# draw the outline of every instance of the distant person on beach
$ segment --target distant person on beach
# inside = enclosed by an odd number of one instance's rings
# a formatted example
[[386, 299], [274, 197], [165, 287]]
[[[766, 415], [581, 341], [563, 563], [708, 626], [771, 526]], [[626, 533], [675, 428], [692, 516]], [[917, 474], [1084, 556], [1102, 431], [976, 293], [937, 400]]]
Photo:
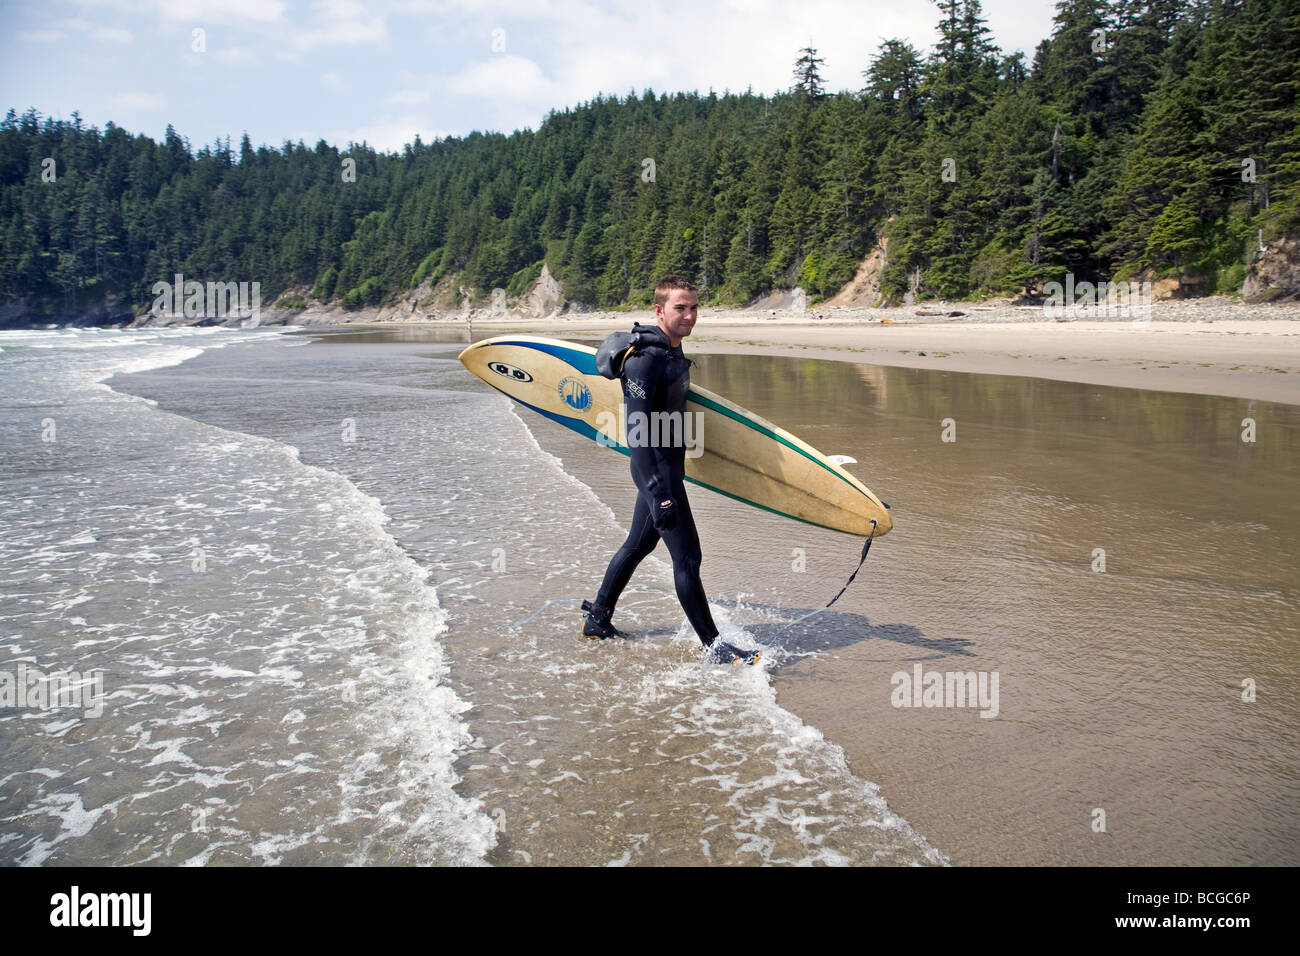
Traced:
[[[754, 663], [758, 655], [717, 641], [719, 631], [711, 614], [700, 577], [702, 550], [684, 485], [686, 451], [684, 426], [670, 431], [676, 442], [636, 441], [629, 437], [632, 478], [638, 491], [629, 535], [610, 562], [595, 602], [582, 602], [587, 615], [582, 634], [594, 638], [623, 636], [610, 622], [618, 600], [638, 565], [664, 540], [672, 557], [676, 594], [694, 631], [717, 661]], [[698, 316], [698, 295], [695, 285], [683, 276], [667, 275], [659, 280], [654, 290], [655, 334], [625, 358], [620, 373], [628, 422], [639, 412], [643, 421], [661, 420], [665, 412], [685, 420], [690, 365], [681, 348], [681, 341], [690, 335]]]

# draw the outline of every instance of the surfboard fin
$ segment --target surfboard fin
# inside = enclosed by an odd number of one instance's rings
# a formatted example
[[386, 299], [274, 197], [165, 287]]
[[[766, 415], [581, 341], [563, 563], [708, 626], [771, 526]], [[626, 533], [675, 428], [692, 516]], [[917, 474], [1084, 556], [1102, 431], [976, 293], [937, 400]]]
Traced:
[[856, 459], [846, 455], [828, 455], [828, 459], [838, 465], [854, 464], [858, 463]]

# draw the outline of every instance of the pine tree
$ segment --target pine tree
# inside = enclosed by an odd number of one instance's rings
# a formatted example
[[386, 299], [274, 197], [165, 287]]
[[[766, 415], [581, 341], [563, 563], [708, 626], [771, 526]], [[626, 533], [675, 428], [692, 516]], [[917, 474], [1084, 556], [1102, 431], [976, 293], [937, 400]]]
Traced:
[[818, 101], [826, 94], [820, 72], [824, 59], [817, 57], [817, 50], [809, 46], [800, 50], [800, 55], [795, 64], [794, 71], [795, 84], [791, 91], [811, 101]]
[[897, 116], [905, 122], [915, 119], [920, 107], [918, 96], [922, 78], [922, 63], [920, 55], [910, 44], [898, 39], [888, 39], [883, 42], [869, 69], [863, 73], [867, 81], [863, 94], [880, 102], [886, 114], [892, 117]]

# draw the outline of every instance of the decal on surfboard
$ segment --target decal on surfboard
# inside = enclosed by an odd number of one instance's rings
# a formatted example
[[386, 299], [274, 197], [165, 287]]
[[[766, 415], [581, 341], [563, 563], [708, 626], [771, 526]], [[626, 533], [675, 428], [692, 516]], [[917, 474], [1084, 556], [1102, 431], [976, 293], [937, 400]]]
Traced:
[[592, 405], [592, 396], [589, 388], [579, 380], [566, 377], [559, 382], [557, 391], [562, 401], [570, 407], [578, 411], [585, 411]]
[[488, 362], [488, 367], [494, 372], [505, 377], [522, 382], [530, 382], [533, 380], [531, 375], [523, 370], [500, 361]]

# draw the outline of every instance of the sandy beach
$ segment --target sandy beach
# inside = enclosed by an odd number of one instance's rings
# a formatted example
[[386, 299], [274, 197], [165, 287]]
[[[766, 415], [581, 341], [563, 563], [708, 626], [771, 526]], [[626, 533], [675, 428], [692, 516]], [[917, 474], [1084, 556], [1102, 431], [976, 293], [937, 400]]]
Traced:
[[[959, 305], [924, 308], [823, 310], [824, 319], [812, 318], [817, 312], [703, 309], [686, 350], [704, 353], [764, 353], [893, 366], [1034, 377], [1112, 386], [1235, 397], [1300, 404], [1300, 305], [1249, 306], [1216, 299], [1156, 303], [1149, 324], [1122, 319], [1045, 319], [1042, 309]], [[517, 330], [569, 338], [596, 337], [637, 322], [653, 323], [652, 311], [582, 314], [540, 319], [471, 313], [475, 337]], [[380, 319], [381, 326], [421, 325], [466, 327], [464, 316], [435, 323], [410, 323]], [[917, 312], [965, 311], [960, 319], [918, 316]], [[372, 313], [356, 315], [355, 325], [376, 323]]]
[[698, 332], [692, 343], [697, 350], [739, 352], [757, 351], [885, 365], [1043, 378], [1103, 385], [1259, 399], [1294, 404], [1300, 403], [1300, 324], [1285, 320], [1216, 322], [1212, 325], [1154, 321], [1146, 329], [1101, 322], [961, 325], [852, 325], [819, 321], [774, 327], [710, 326]]
[[[695, 380], [830, 452], [851, 454], [864, 481], [891, 503], [895, 526], [833, 609], [814, 617], [855, 567], [862, 542], [703, 492], [690, 498], [705, 555], [703, 579], [723, 635], [770, 648], [765, 668], [741, 675], [702, 667], [662, 553], [640, 568], [618, 610], [628, 641], [579, 641], [574, 607], [591, 593], [629, 521], [633, 500], [626, 459], [511, 404], [469, 376], [455, 357], [469, 337], [464, 319], [299, 332], [223, 329], [17, 333], [7, 346], [10, 446], [32, 443], [30, 421], [57, 418], [59, 441], [10, 459], [8, 575], [61, 575], [17, 596], [35, 634], [19, 653], [82, 671], [111, 667], [114, 717], [46, 726], [69, 746], [12, 751], [25, 777], [10, 794], [10, 857], [30, 862], [649, 864], [1272, 865], [1289, 863], [1300, 845], [1296, 652], [1299, 409], [1286, 388], [1296, 374], [1291, 316], [1228, 317], [1173, 309], [1151, 326], [1031, 322], [1016, 314], [958, 321], [706, 313], [688, 347]], [[991, 707], [898, 705], [894, 684], [917, 669], [998, 679]], [[514, 328], [589, 342], [632, 321], [628, 313], [531, 322], [474, 319], [475, 340]], [[111, 786], [93, 783], [69, 815], [62, 796], [99, 760], [112, 760]], [[178, 721], [172, 672], [177, 676], [198, 699]], [[151, 752], [122, 761], [145, 718]], [[114, 636], [144, 634], [150, 645], [124, 654]], [[176, 755], [164, 776], [149, 759], [155, 747]], [[1242, 440], [1244, 417], [1258, 422], [1258, 441]], [[79, 829], [82, 804], [104, 822]], [[68, 632], [88, 636], [68, 658]], [[195, 720], [227, 731], [194, 735]], [[950, 417], [961, 440], [941, 436]]]
[[[938, 728], [861, 696], [888, 679], [889, 670], [928, 658], [911, 656], [932, 641], [969, 640], [997, 660], [1009, 639], [1044, 643], [1044, 661], [1017, 659], [1002, 666], [1034, 674], [1036, 724], [1059, 707], [1073, 712], [1083, 726], [1123, 735], [1122, 720], [1109, 726], [1097, 700], [1114, 676], [1098, 663], [1109, 639], [1105, 596], [1099, 593], [1062, 612], [1073, 586], [1065, 582], [1036, 614], [1048, 612], [1054, 623], [1036, 630], [1024, 613], [1035, 602], [1001, 593], [1009, 582], [983, 581], [971, 597], [980, 608], [966, 620], [955, 605], [927, 617], [924, 596], [890, 593], [961, 574], [962, 558], [950, 563], [940, 552], [965, 547], [948, 527], [937, 526], [930, 531], [946, 544], [931, 553], [908, 555], [918, 541], [891, 541], [890, 561], [905, 567], [873, 596], [868, 587], [845, 602], [863, 616], [831, 626], [846, 639], [864, 626], [888, 648], [890, 620], [926, 623], [914, 650], [843, 650], [788, 666], [778, 687], [779, 700], [843, 747], [854, 771], [880, 783], [892, 806], [925, 833], [959, 865], [1174, 864], [1260, 861], [1231, 826], [1202, 853], [1175, 836], [1185, 815], [1180, 803], [1200, 787], [1195, 752], [1174, 738], [1143, 756], [1108, 768], [1099, 797], [1077, 763], [1111, 760], [1105, 751], [1081, 757], [1086, 730], [1055, 747], [1045, 744], [1041, 728], [1019, 740], [1015, 716], [993, 733], [979, 720]], [[705, 311], [686, 347], [688, 354], [792, 356], [880, 366], [1012, 376], [1300, 405], [1300, 321], [1286, 309], [1258, 310], [1255, 317], [1226, 318], [1203, 305], [1169, 305], [1147, 326], [1124, 321], [1042, 321], [1010, 316], [958, 321], [831, 319]], [[1172, 618], [1168, 639], [1195, 641], [1195, 627], [1172, 609], [1170, 582], [1147, 608], [1120, 597], [1120, 643], [1146, 647], [1149, 620]], [[1134, 516], [1141, 533], [1121, 532], [1134, 559], [1149, 564], [1172, 556], [1184, 572], [1198, 565], [1191, 544]], [[1090, 801], [1123, 809], [1132, 819], [1151, 812], [1141, 823], [1148, 843], [1100, 842], [1074, 819]], [[652, 317], [651, 313], [530, 322], [501, 322], [499, 329], [589, 339]], [[1179, 494], [1161, 478], [1129, 476], [1111, 488], [1111, 500], [1127, 498], [1134, 490], [1125, 480], [1149, 483], [1150, 511], [1163, 494]], [[1093, 482], [1086, 456], [1057, 460], [1059, 488]], [[1038, 565], [1017, 506], [1005, 547]], [[1042, 689], [1069, 684], [1080, 674], [1088, 674], [1093, 688], [1068, 704]], [[1178, 723], [1228, 719], [1207, 703], [1180, 714]], [[728, 519], [718, 517], [713, 560], [721, 541], [736, 541]], [[1169, 763], [1168, 771], [1147, 780], [1140, 765], [1146, 760]], [[495, 333], [496, 323], [474, 321], [474, 338]], [[1086, 620], [1089, 633], [1076, 643], [1068, 634]], [[723, 575], [764, 576], [738, 564]], [[899, 474], [891, 491], [923, 479]], [[1209, 631], [1228, 625], [1206, 617], [1200, 620]], [[607, 501], [625, 519], [616, 491]], [[562, 443], [542, 445], [563, 456]], [[983, 467], [996, 469], [996, 453]], [[1178, 601], [1199, 602], [1190, 592]], [[933, 515], [946, 513], [935, 500]]]

